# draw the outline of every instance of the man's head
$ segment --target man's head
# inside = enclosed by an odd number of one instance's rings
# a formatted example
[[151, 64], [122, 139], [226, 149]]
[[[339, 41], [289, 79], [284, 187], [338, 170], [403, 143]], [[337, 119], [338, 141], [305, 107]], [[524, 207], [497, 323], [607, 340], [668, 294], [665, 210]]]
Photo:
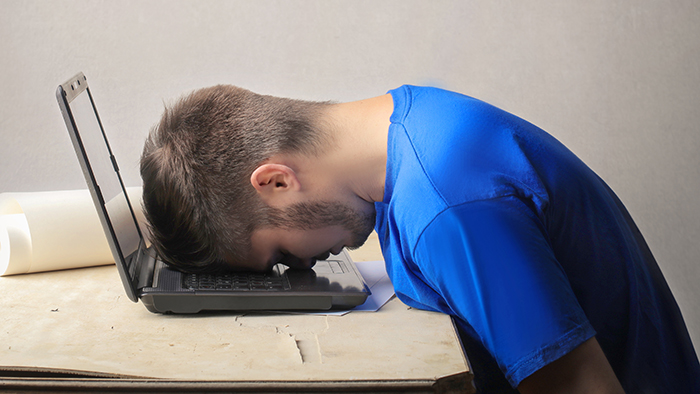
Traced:
[[[327, 104], [300, 101], [259, 95], [233, 86], [217, 86], [196, 91], [166, 109], [159, 124], [153, 128], [145, 144], [141, 160], [141, 174], [144, 183], [143, 196], [144, 212], [151, 228], [153, 245], [166, 262], [184, 271], [195, 272], [224, 270], [233, 267], [262, 269], [261, 265], [286, 259], [290, 253], [285, 245], [277, 245], [282, 256], [271, 256], [266, 263], [252, 262], [252, 236], [277, 228], [311, 230], [333, 225], [349, 231], [348, 240], [360, 245], [373, 226], [373, 217], [359, 213], [337, 202], [301, 202], [288, 209], [278, 209], [265, 204], [251, 184], [251, 174], [271, 157], [280, 154], [293, 154], [313, 157], [330, 145], [330, 136], [321, 129], [319, 120]], [[271, 238], [257, 236], [257, 243]]]

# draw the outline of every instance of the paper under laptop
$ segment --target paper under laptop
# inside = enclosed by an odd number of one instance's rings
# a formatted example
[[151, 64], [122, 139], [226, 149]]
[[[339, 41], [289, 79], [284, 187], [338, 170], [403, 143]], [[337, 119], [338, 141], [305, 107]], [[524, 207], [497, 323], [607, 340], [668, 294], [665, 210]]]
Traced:
[[167, 266], [147, 244], [123, 185], [116, 159], [112, 153], [85, 76], [81, 72], [57, 88], [57, 99], [117, 266], [127, 296], [135, 303], [140, 299], [149, 311], [157, 313], [195, 313], [207, 310], [315, 310], [348, 309], [363, 303], [370, 292], [356, 267], [345, 250], [339, 255], [317, 263], [312, 270], [289, 269], [279, 264], [268, 274], [248, 273], [221, 276], [184, 274]]

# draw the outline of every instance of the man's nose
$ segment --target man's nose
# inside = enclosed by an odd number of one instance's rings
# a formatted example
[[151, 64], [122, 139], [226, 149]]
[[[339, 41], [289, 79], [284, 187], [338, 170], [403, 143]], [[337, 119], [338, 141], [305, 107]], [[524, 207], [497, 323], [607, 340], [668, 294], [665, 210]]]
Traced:
[[293, 267], [294, 268], [309, 269], [313, 267], [316, 263], [317, 259], [315, 258], [308, 258], [304, 259], [296, 259], [295, 263]]
[[326, 260], [329, 258], [330, 254], [330, 252], [328, 251], [314, 257], [315, 260]]
[[315, 264], [317, 259], [315, 258], [300, 259], [295, 256], [291, 255], [287, 255], [279, 262], [292, 268], [298, 268], [305, 269], [312, 268]]

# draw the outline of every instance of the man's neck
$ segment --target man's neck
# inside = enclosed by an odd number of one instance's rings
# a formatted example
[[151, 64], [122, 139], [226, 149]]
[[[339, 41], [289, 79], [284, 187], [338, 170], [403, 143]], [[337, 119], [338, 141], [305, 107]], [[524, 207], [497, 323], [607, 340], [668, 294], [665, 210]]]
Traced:
[[350, 192], [367, 202], [375, 202], [383, 199], [386, 170], [388, 129], [390, 125], [390, 117], [393, 111], [393, 101], [390, 94], [359, 101], [331, 105], [327, 111], [325, 119], [328, 125], [334, 145], [334, 149], [329, 150], [329, 154], [319, 157], [322, 167], [317, 167], [319, 171], [329, 175], [332, 182], [345, 189], [339, 191], [346, 193]]
[[390, 94], [360, 101], [329, 105], [318, 120], [318, 126], [328, 133], [328, 145], [318, 156], [292, 155], [281, 154], [271, 158], [268, 162], [285, 165], [292, 169], [300, 186], [299, 193], [293, 196], [292, 200], [325, 200], [342, 201], [364, 211], [374, 209], [373, 203], [383, 199], [386, 169], [388, 129], [393, 108], [393, 101]]

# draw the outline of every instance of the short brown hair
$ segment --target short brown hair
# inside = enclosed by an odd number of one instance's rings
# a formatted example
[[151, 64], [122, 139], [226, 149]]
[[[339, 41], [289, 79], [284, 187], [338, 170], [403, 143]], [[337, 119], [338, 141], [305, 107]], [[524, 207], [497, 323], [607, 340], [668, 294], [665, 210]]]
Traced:
[[315, 156], [326, 143], [326, 135], [315, 125], [324, 104], [260, 95], [231, 85], [220, 85], [198, 90], [182, 98], [164, 112], [160, 122], [151, 131], [145, 143], [140, 168], [143, 181], [143, 208], [151, 230], [151, 241], [163, 260], [176, 268], [186, 272], [205, 272], [220, 271], [248, 256], [250, 248], [250, 238], [255, 229], [265, 225], [268, 208], [257, 195], [249, 180], [250, 174], [263, 162], [278, 153], [298, 153]]

